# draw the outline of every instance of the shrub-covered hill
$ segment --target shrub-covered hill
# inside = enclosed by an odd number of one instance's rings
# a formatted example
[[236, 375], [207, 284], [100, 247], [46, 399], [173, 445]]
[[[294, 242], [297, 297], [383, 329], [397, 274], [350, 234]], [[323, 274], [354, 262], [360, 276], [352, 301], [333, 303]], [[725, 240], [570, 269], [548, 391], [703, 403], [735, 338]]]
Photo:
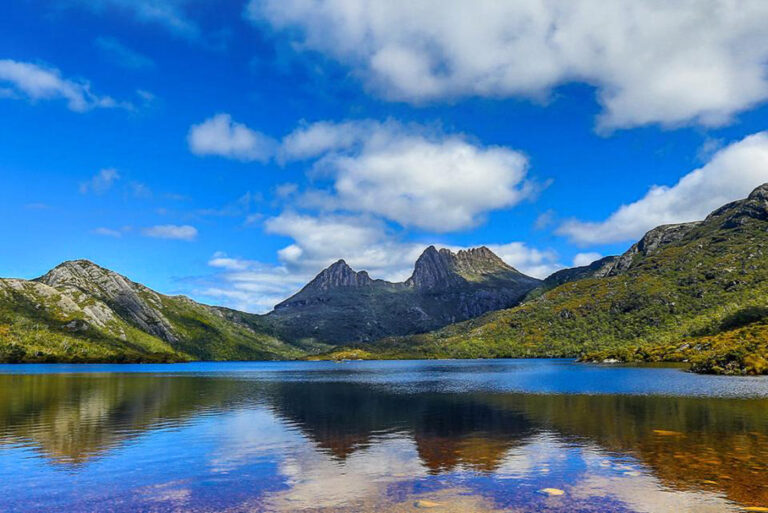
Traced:
[[300, 357], [306, 354], [303, 348], [285, 343], [271, 335], [261, 316], [199, 304], [183, 296], [165, 296], [115, 273], [84, 260], [64, 262], [42, 277], [32, 280], [0, 279], [0, 362], [145, 362], [160, 361], [279, 359]]
[[[444, 358], [577, 356], [599, 351], [604, 355], [619, 355], [621, 351], [672, 345], [691, 337], [720, 336], [719, 353], [741, 344], [739, 337], [724, 337], [726, 321], [746, 311], [758, 311], [768, 305], [768, 183], [754, 190], [747, 199], [728, 204], [711, 213], [704, 221], [659, 227], [649, 232], [627, 252], [586, 277], [562, 284], [515, 308], [494, 312], [423, 335], [385, 339], [365, 347], [366, 356], [394, 358], [411, 357]], [[751, 345], [765, 358], [765, 343]], [[712, 372], [719, 369], [701, 367]]]

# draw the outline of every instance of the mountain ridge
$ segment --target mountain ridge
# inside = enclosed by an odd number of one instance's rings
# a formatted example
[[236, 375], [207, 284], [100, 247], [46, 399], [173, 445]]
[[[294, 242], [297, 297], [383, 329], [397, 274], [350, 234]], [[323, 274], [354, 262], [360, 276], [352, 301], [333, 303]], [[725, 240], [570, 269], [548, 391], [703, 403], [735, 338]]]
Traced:
[[649, 231], [622, 255], [552, 275], [519, 306], [496, 311], [425, 334], [387, 338], [372, 344], [351, 347], [356, 357], [378, 358], [581, 357], [588, 360], [661, 361], [678, 361], [691, 363], [694, 370], [725, 374], [768, 374], [768, 218], [768, 184], [763, 184], [752, 191], [747, 198], [717, 208], [702, 221], [656, 227]]
[[576, 356], [589, 360], [687, 361], [697, 371], [731, 374], [768, 373], [768, 184], [762, 184], [743, 199], [722, 206], [700, 221], [654, 227], [621, 255], [604, 258], [585, 266], [557, 271], [542, 281], [523, 275], [484, 247], [455, 252], [430, 246], [419, 256], [409, 279], [396, 283], [371, 278], [366, 271], [355, 271], [342, 259], [318, 273], [303, 289], [264, 316], [198, 303], [187, 297], [164, 295], [85, 259], [64, 262], [34, 280], [0, 279], [0, 361], [167, 361], [301, 358], [319, 352], [381, 358], [442, 358]]
[[266, 317], [273, 322], [275, 333], [292, 342], [313, 341], [335, 344], [358, 341], [370, 341], [387, 336], [423, 332], [479, 315], [491, 310], [510, 306], [518, 302], [542, 281], [523, 274], [505, 263], [486, 246], [455, 252], [428, 246], [416, 261], [411, 276], [403, 282], [392, 282], [372, 279], [366, 271], [355, 271], [342, 259], [323, 270], [300, 291], [277, 305]]
[[[0, 361], [165, 361], [298, 358], [328, 348], [340, 338], [296, 335], [274, 316], [251, 314], [218, 306], [203, 305], [185, 296], [167, 296], [85, 258], [63, 262], [33, 280], [0, 279]], [[317, 307], [325, 325], [350, 328], [355, 339], [371, 339], [391, 333], [386, 320], [396, 319], [404, 333], [414, 333], [482, 313], [495, 305], [494, 300], [510, 301], [507, 292], [494, 296], [506, 273], [525, 284], [526, 290], [537, 283], [508, 266], [484, 247], [455, 253], [430, 247], [424, 253], [438, 255], [438, 266], [420, 270], [415, 264], [411, 282], [393, 283], [371, 278], [366, 271], [355, 271], [343, 260], [338, 260], [322, 271], [298, 293], [284, 302], [291, 311]], [[362, 297], [377, 304], [378, 317], [367, 311], [355, 311], [356, 318], [349, 324], [323, 312], [327, 296], [346, 295], [353, 291], [347, 302], [357, 303]], [[488, 274], [490, 288], [486, 287], [478, 276]], [[426, 300], [413, 302], [413, 298], [422, 298], [426, 290], [430, 296]], [[450, 283], [439, 284], [441, 278]]]
[[0, 279], [0, 361], [129, 362], [247, 359], [280, 359], [300, 357], [307, 353], [304, 348], [286, 343], [273, 336], [261, 316], [198, 303], [185, 296], [166, 296], [90, 261], [81, 259], [63, 262], [35, 280]]

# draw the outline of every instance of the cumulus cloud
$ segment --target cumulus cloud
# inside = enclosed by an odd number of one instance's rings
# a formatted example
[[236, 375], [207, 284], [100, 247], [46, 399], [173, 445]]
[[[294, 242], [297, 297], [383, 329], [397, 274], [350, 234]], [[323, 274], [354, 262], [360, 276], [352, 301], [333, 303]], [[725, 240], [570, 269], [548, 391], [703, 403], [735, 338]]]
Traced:
[[267, 219], [264, 224], [267, 233], [290, 237], [294, 242], [278, 251], [279, 260], [293, 273], [307, 277], [313, 276], [323, 268], [342, 257], [351, 266], [359, 270], [364, 269], [379, 278], [393, 280], [405, 279], [410, 273], [410, 269], [425, 245], [416, 243], [400, 241], [390, 233], [382, 222], [371, 218], [334, 215], [323, 215], [319, 216], [303, 215], [289, 212]]
[[719, 206], [745, 197], [757, 186], [768, 181], [768, 132], [759, 132], [717, 151], [707, 164], [685, 175], [673, 186], [653, 186], [640, 200], [622, 206], [604, 221], [594, 222], [571, 220], [564, 223], [557, 229], [557, 233], [565, 236], [575, 243], [586, 245], [625, 241], [637, 239], [650, 229], [658, 225], [688, 222], [702, 219]]
[[768, 33], [765, 29], [768, 5], [764, 0], [647, 1], [619, 0], [608, 2], [601, 0], [527, 0], [518, 2], [439, 0], [378, 2], [374, 0], [250, 0], [245, 16], [297, 38], [297, 47], [321, 52], [352, 68], [370, 89], [389, 99], [415, 102], [434, 101], [466, 96], [545, 98], [552, 89], [565, 83], [578, 82], [593, 85], [603, 110], [598, 119], [599, 127], [610, 129], [657, 123], [668, 125], [687, 123], [715, 125], [727, 122], [734, 115], [768, 98]]
[[196, 239], [199, 231], [194, 227], [189, 225], [170, 225], [158, 225], [142, 229], [142, 234], [147, 237], [166, 239], [182, 240], [187, 241], [192, 241]]
[[118, 102], [108, 96], [100, 96], [93, 93], [87, 81], [67, 79], [63, 78], [59, 70], [35, 64], [7, 59], [1, 59], [0, 64], [0, 97], [27, 99], [32, 101], [60, 99], [66, 101], [68, 108], [73, 111], [82, 112], [95, 108], [113, 108], [117, 107], [131, 109], [132, 105], [126, 102]]
[[[294, 183], [282, 184], [275, 189], [276, 199], [291, 198], [292, 206], [280, 214], [262, 220], [265, 233], [288, 237], [292, 241], [277, 252], [278, 264], [273, 265], [221, 255], [215, 256], [210, 263], [217, 273], [197, 291], [202, 296], [224, 301], [231, 306], [252, 311], [264, 311], [296, 291], [325, 267], [342, 258], [355, 269], [368, 271], [373, 277], [400, 282], [411, 274], [415, 260], [431, 242], [403, 241], [404, 228], [414, 227], [432, 232], [449, 232], [477, 226], [489, 211], [512, 207], [535, 193], [538, 186], [528, 176], [528, 158], [521, 153], [507, 147], [483, 145], [461, 134], [447, 134], [438, 128], [392, 121], [356, 120], [336, 123], [325, 121], [301, 125], [283, 138], [273, 155], [281, 163], [306, 162], [312, 185], [301, 192]], [[537, 250], [516, 242], [491, 246], [503, 259], [523, 272], [542, 278], [560, 267], [555, 252]], [[214, 130], [228, 132], [233, 122], [228, 117], [223, 120], [224, 130]], [[194, 147], [193, 135], [197, 130], [194, 126], [190, 133], [190, 147]], [[250, 128], [240, 125], [245, 133], [255, 133]], [[245, 222], [261, 221], [261, 216]], [[232, 154], [228, 149], [218, 154]], [[449, 246], [453, 251], [464, 248]]]
[[528, 158], [520, 152], [502, 146], [482, 146], [459, 134], [446, 134], [416, 125], [403, 125], [392, 121], [384, 123], [365, 120], [335, 124], [322, 122], [301, 127], [283, 139], [280, 154], [283, 159], [315, 159], [314, 168], [319, 177], [330, 177], [333, 183], [331, 194], [309, 194], [309, 204], [328, 209], [345, 210], [383, 217], [404, 226], [444, 232], [468, 228], [479, 224], [486, 212], [513, 206], [536, 192], [533, 183], [527, 179]]
[[565, 267], [558, 262], [558, 255], [555, 251], [532, 248], [521, 242], [512, 242], [505, 244], [489, 244], [486, 246], [495, 253], [508, 264], [514, 267], [520, 271], [531, 276], [542, 279], [548, 276], [554, 272]]
[[272, 156], [275, 149], [275, 143], [271, 138], [249, 128], [243, 124], [233, 121], [229, 114], [220, 113], [205, 121], [190, 128], [187, 138], [190, 150], [198, 156], [213, 155], [245, 161], [254, 161], [267, 162]]
[[328, 121], [322, 121], [310, 124], [305, 124], [283, 138], [280, 150], [280, 156], [282, 160], [298, 160], [317, 157], [331, 151], [345, 149], [354, 145], [364, 138], [369, 138], [379, 124], [372, 121], [365, 120], [336, 123]]
[[113, 184], [121, 177], [115, 168], [107, 168], [101, 170], [89, 180], [80, 184], [79, 189], [81, 194], [86, 194], [90, 192], [98, 195], [103, 194], [112, 188]]

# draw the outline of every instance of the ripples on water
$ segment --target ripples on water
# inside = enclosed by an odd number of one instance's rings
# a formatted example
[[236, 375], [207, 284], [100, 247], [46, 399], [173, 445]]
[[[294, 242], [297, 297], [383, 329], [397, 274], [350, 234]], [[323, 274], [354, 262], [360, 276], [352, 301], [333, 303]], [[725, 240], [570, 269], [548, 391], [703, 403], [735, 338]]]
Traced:
[[241, 363], [117, 366], [0, 366], [0, 512], [101, 512], [420, 511], [687, 512], [755, 511], [768, 506], [768, 381], [764, 378], [722, 378], [692, 375], [675, 368], [642, 368], [581, 365], [561, 360], [468, 362]]

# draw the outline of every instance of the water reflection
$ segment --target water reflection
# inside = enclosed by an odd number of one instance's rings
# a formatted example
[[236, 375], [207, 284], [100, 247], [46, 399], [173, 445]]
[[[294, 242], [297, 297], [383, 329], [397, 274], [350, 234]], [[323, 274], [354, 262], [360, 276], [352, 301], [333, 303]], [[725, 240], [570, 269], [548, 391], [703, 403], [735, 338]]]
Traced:
[[[15, 511], [325, 511], [409, 511], [429, 503], [441, 504], [434, 511], [741, 511], [743, 506], [768, 507], [768, 400], [643, 396], [530, 394], [483, 391], [447, 392], [435, 387], [396, 387], [350, 379], [306, 382], [291, 380], [149, 374], [29, 375], [0, 375], [0, 502], [0, 510]], [[539, 491], [546, 487], [564, 491], [562, 496], [547, 496]]]

